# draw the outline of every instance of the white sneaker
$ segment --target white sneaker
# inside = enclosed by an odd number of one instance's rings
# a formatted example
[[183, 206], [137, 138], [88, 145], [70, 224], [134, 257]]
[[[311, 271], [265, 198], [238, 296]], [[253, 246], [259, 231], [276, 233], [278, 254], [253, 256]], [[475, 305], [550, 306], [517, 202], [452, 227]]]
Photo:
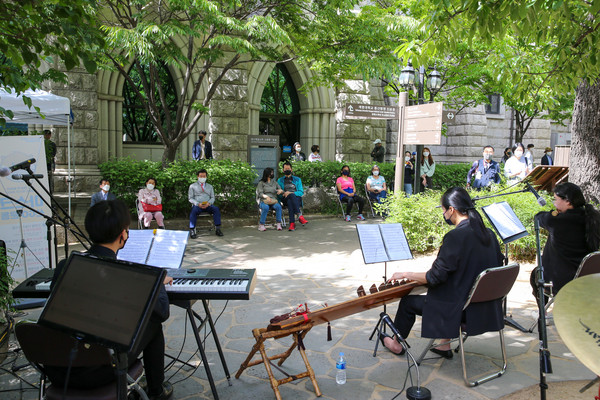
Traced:
[[278, 231], [281, 231], [282, 229], [281, 223], [277, 223], [276, 228]]
[[261, 224], [260, 224], [258, 228], [259, 231], [266, 231], [266, 229], [265, 225]]

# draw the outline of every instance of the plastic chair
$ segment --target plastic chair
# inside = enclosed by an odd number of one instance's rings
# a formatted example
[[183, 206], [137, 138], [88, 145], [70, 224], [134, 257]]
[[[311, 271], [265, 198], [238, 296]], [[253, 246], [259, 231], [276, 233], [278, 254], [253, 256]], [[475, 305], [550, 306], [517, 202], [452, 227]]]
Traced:
[[[496, 301], [501, 302], [507, 296], [515, 282], [520, 268], [518, 263], [512, 263], [508, 265], [486, 269], [478, 275], [469, 294], [463, 310], [466, 310], [471, 304], [478, 303]], [[500, 344], [503, 364], [500, 370], [491, 373], [477, 380], [470, 381], [467, 375], [464, 347], [464, 343], [468, 334], [465, 330], [467, 328], [462, 323], [459, 329], [459, 348], [461, 355], [461, 361], [463, 372], [463, 378], [466, 385], [472, 387], [501, 376], [505, 373], [507, 365], [506, 351], [504, 337], [504, 322], [502, 322], [503, 328], [498, 331], [500, 340]], [[422, 361], [429, 350], [438, 345], [434, 344], [436, 339], [431, 339], [418, 360], [418, 365]]]
[[[53, 400], [99, 400], [117, 400], [117, 384], [116, 380], [105, 385], [91, 389], [80, 389], [68, 388], [64, 397], [65, 389], [47, 382], [47, 371], [49, 366], [66, 368], [71, 364], [72, 368], [84, 367], [100, 367], [106, 365], [112, 366], [112, 355], [109, 349], [98, 345], [92, 344], [77, 343], [77, 340], [66, 334], [57, 330], [34, 323], [21, 323], [16, 326], [15, 331], [17, 339], [26, 358], [40, 373], [40, 399]], [[146, 393], [142, 390], [138, 383], [143, 374], [143, 366], [139, 359], [128, 369], [128, 392], [134, 389], [143, 400], [148, 400]], [[68, 360], [72, 351], [78, 344], [78, 349], [73, 361]]]

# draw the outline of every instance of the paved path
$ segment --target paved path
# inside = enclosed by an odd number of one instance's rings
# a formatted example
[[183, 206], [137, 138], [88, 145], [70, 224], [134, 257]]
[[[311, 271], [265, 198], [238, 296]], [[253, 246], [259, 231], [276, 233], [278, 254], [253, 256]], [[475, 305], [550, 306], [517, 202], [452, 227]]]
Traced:
[[[252, 328], [266, 327], [270, 318], [289, 311], [293, 306], [306, 302], [313, 306], [325, 302], [333, 304], [354, 298], [357, 286], [382, 282], [384, 264], [365, 265], [360, 251], [354, 222], [346, 223], [339, 218], [314, 219], [305, 227], [300, 227], [294, 232], [270, 230], [258, 233], [256, 226], [225, 229], [223, 238], [207, 233], [190, 242], [184, 262], [184, 267], [217, 268], [256, 268], [258, 277], [256, 288], [249, 301], [211, 301], [211, 307], [232, 379], [232, 387], [228, 385], [212, 340], [207, 338], [206, 347], [220, 399], [275, 399], [263, 365], [248, 368], [238, 380], [233, 377], [254, 343], [251, 333]], [[392, 399], [403, 386], [407, 371], [406, 358], [396, 356], [380, 348], [376, 358], [372, 356], [375, 342], [367, 340], [382, 310], [376, 309], [332, 322], [333, 341], [326, 342], [326, 326], [317, 326], [308, 335], [305, 341], [308, 357], [315, 371], [324, 399]], [[434, 399], [496, 399], [538, 382], [539, 370], [537, 333], [522, 333], [507, 326], [506, 333], [509, 363], [506, 375], [475, 388], [467, 388], [463, 383], [459, 356], [451, 360], [427, 359], [420, 369], [423, 384], [432, 392]], [[592, 379], [595, 375], [576, 360], [560, 339], [552, 324], [548, 329], [554, 374], [547, 376], [550, 381]], [[212, 395], [202, 365], [195, 372], [177, 365], [170, 368], [167, 374], [175, 389], [174, 399], [211, 399]], [[171, 307], [172, 316], [165, 326], [168, 353], [198, 364], [200, 358], [194, 355], [195, 343], [185, 321], [183, 310]], [[499, 363], [499, 341], [496, 336], [488, 334], [468, 339], [466, 346], [469, 370], [474, 374], [484, 373]], [[531, 314], [535, 307], [528, 281], [532, 265], [525, 264], [509, 297], [509, 308], [517, 321], [528, 328], [533, 321]], [[311, 382], [306, 379], [281, 386], [283, 399], [310, 399], [315, 397]], [[426, 270], [436, 256], [431, 255], [388, 264], [388, 275], [399, 269]], [[338, 386], [335, 381], [335, 358], [341, 350], [345, 353], [348, 361], [347, 384]], [[417, 356], [428, 341], [419, 337], [420, 322], [408, 340]], [[301, 372], [303, 363], [295, 351], [284, 366], [291, 374]], [[0, 376], [1, 389], [19, 389], [18, 381], [5, 374]], [[271, 355], [289, 346], [292, 340], [270, 341]], [[4, 398], [19, 399], [35, 399], [35, 392], [29, 390], [23, 394], [12, 392]], [[21, 375], [34, 382], [37, 378], [32, 370], [24, 370]], [[397, 307], [394, 302], [387, 310], [393, 316]], [[27, 318], [37, 318], [38, 310], [30, 312]], [[194, 309], [201, 313], [201, 304], [195, 304]], [[369, 220], [361, 223], [375, 223], [379, 221]]]

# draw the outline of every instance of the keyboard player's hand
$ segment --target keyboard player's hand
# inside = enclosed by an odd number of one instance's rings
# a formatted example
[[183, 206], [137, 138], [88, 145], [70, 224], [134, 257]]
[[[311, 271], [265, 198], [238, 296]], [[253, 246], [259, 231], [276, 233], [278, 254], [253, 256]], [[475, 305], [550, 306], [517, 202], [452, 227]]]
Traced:
[[165, 284], [163, 285], [172, 285], [173, 281], [173, 277], [167, 276], [166, 276], [163, 283]]

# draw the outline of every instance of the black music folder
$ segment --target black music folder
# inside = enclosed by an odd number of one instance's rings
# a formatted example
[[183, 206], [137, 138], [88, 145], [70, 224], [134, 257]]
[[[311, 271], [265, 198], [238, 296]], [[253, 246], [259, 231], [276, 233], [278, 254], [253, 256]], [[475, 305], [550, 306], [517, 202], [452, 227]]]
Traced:
[[156, 230], [130, 230], [127, 242], [123, 248], [117, 253], [117, 259], [127, 261], [163, 268], [177, 269], [181, 266], [188, 240], [188, 231], [183, 231], [158, 229]]
[[394, 224], [368, 224], [370, 225], [357, 224], [356, 226], [365, 264], [393, 261], [399, 261], [413, 258], [402, 224], [398, 223]]
[[495, 203], [482, 207], [484, 213], [497, 233], [505, 244], [526, 236], [529, 234], [510, 206], [505, 200], [504, 202]]

